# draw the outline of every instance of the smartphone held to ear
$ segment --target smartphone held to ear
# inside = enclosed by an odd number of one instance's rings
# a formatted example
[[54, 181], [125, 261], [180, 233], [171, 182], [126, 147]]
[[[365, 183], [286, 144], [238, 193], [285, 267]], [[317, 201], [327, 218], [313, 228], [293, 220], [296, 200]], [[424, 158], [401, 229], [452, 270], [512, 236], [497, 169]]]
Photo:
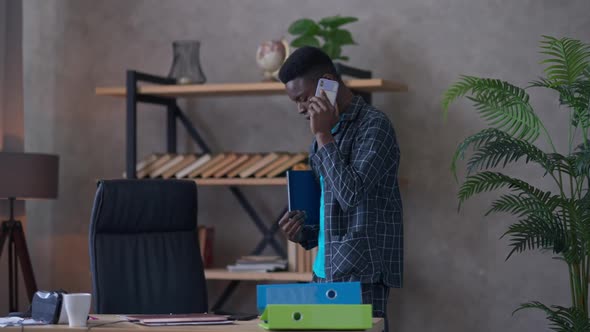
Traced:
[[321, 91], [323, 90], [326, 94], [326, 95], [330, 102], [333, 106], [335, 105], [339, 84], [337, 81], [327, 79], [323, 78], [319, 78], [318, 84], [316, 88], [315, 96], [321, 96]]

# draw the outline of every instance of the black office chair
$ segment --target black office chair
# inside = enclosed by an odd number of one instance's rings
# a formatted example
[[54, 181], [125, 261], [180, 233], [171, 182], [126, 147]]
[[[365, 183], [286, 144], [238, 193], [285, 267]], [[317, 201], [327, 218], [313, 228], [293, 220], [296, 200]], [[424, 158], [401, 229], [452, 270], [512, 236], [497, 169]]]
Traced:
[[196, 313], [208, 311], [206, 283], [198, 242], [197, 230], [197, 190], [195, 182], [176, 180], [110, 180], [99, 182], [92, 211], [89, 236], [94, 308], [97, 314], [143, 314]]

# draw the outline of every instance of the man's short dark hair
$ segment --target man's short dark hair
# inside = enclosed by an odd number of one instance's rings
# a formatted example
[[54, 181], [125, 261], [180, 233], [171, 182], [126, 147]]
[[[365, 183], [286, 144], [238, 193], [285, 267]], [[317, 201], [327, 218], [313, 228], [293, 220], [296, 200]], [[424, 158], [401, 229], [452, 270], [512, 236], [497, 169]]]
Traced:
[[286, 60], [282, 66], [278, 74], [279, 78], [284, 84], [297, 78], [302, 77], [312, 79], [319, 79], [324, 74], [328, 73], [333, 75], [337, 78], [339, 77], [332, 61], [328, 55], [318, 48], [309, 46], [305, 46], [298, 49], [291, 54]]

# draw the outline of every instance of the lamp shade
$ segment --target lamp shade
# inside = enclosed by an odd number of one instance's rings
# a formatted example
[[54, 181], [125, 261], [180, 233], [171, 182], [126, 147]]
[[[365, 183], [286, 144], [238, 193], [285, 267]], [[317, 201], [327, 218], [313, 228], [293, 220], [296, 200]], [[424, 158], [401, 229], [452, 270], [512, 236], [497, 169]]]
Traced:
[[26, 153], [0, 152], [0, 198], [10, 198], [23, 199], [36, 198], [45, 199], [57, 197], [58, 189], [58, 167], [59, 159], [57, 155]]

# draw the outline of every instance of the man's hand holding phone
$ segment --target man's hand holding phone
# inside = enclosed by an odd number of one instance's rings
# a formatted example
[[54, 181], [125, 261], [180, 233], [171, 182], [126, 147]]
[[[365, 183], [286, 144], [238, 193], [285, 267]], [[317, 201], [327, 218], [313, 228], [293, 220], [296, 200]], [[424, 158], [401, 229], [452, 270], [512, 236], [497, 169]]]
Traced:
[[332, 128], [339, 122], [337, 106], [333, 106], [330, 102], [325, 92], [321, 89], [320, 96], [312, 97], [310, 100], [309, 110], [310, 118], [310, 126], [311, 132], [315, 135], [319, 145], [322, 146], [334, 140], [331, 133]]

